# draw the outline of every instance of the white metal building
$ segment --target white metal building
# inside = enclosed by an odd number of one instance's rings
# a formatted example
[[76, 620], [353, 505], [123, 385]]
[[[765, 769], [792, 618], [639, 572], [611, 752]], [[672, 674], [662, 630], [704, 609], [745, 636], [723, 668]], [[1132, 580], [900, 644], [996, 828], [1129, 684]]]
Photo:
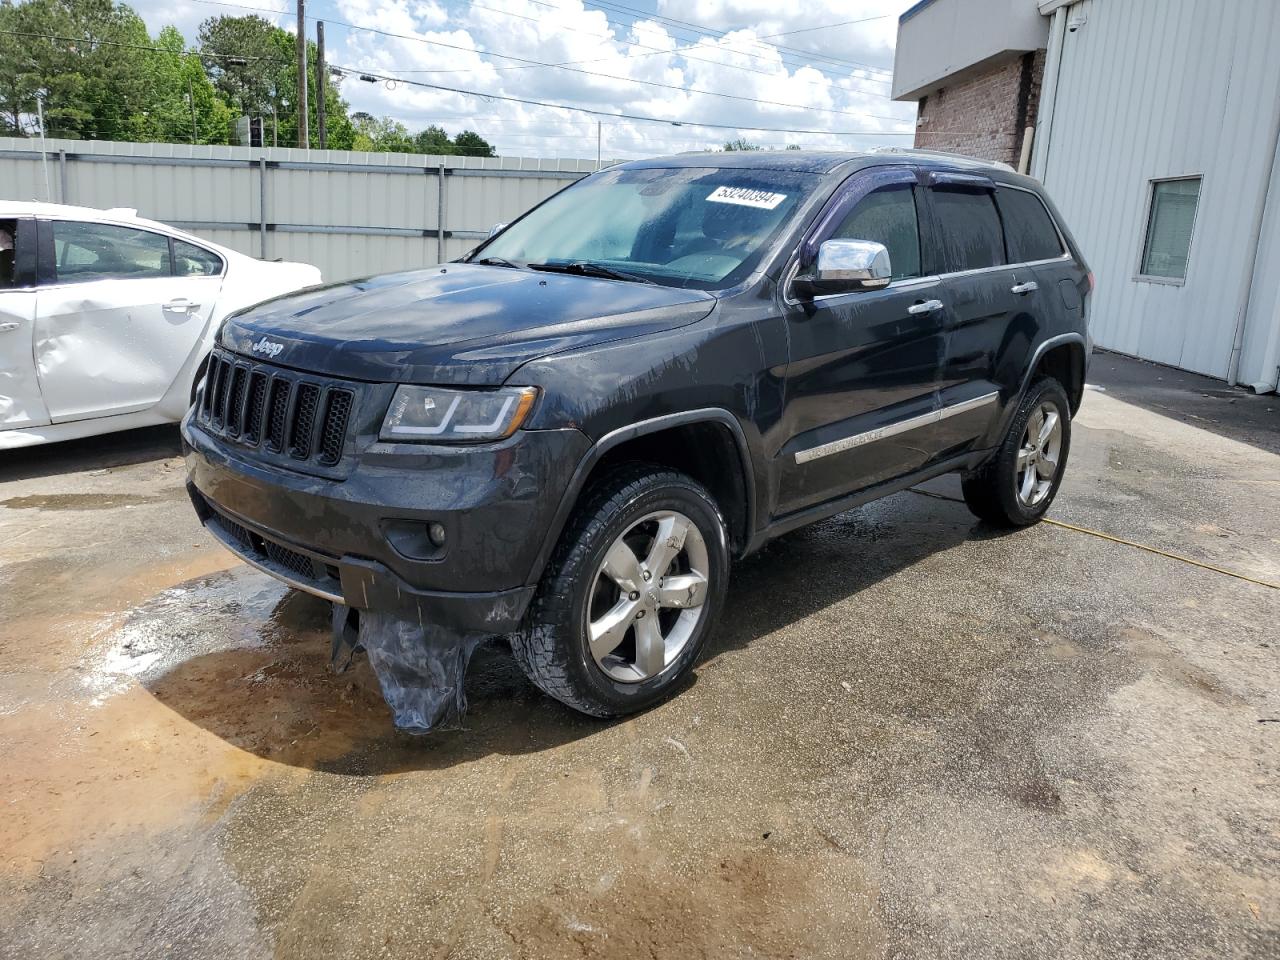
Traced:
[[[1262, 393], [1276, 390], [1280, 369], [1280, 0], [1023, 0], [1046, 18], [1046, 53], [1033, 141], [1031, 172], [1042, 179], [1067, 220], [1097, 276], [1091, 327], [1099, 346], [1250, 386]], [[990, 0], [926, 0], [911, 11], [911, 33], [932, 35], [950, 29], [958, 5], [976, 14], [989, 13]], [[961, 84], [964, 62], [950, 68]], [[899, 44], [913, 41], [902, 29]], [[936, 5], [936, 26], [928, 21]], [[1003, 29], [992, 17], [991, 30]]]

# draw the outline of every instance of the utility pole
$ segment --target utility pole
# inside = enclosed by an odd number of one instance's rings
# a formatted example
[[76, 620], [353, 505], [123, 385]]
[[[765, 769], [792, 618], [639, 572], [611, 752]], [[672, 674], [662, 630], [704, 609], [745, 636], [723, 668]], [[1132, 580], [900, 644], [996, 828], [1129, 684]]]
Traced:
[[318, 146], [321, 150], [327, 149], [326, 110], [326, 100], [327, 70], [325, 62], [325, 46], [324, 21], [317, 21], [317, 54], [316, 99]]
[[304, 149], [309, 149], [308, 77], [307, 72], [307, 45], [305, 25], [305, 0], [297, 0], [297, 18], [296, 43], [298, 76], [297, 89], [298, 133], [298, 146]]
[[51, 193], [46, 142], [46, 136], [43, 103], [44, 92], [37, 93], [36, 101], [38, 117], [40, 127], [41, 147], [41, 153], [46, 195], [46, 202], [51, 202]]
[[196, 115], [196, 109], [194, 101], [193, 84], [190, 77], [188, 80], [188, 98], [191, 110], [192, 126], [192, 144], [195, 145], [198, 141], [198, 129]]
[[596, 170], [599, 170], [601, 165], [602, 141], [602, 122], [597, 119], [597, 155]]

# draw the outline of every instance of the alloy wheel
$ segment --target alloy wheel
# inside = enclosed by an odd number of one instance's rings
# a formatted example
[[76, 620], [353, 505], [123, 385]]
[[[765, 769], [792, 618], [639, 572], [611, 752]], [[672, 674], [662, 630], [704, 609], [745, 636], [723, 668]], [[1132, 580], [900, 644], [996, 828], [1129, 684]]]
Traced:
[[586, 630], [589, 649], [598, 667], [611, 678], [627, 684], [652, 679], [674, 663], [688, 644], [702, 617], [709, 584], [709, 561], [706, 543], [696, 524], [679, 511], [665, 510], [649, 514], [632, 523], [611, 545], [595, 575], [589, 600]]
[[1044, 401], [1037, 405], [1028, 419], [1023, 439], [1018, 452], [1016, 478], [1018, 499], [1024, 507], [1034, 508], [1044, 501], [1052, 488], [1058, 469], [1062, 437], [1062, 416], [1055, 403]]

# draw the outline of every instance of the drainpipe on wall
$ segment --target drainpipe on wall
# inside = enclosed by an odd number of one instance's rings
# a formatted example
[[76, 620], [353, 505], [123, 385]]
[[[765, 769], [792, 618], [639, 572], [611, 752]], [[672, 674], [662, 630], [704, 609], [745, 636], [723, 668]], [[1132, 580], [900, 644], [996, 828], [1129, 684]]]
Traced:
[[[1246, 332], [1246, 322], [1253, 291], [1253, 284], [1258, 272], [1258, 258], [1267, 211], [1272, 211], [1274, 216], [1280, 217], [1280, 185], [1275, 178], [1276, 169], [1280, 164], [1280, 102], [1278, 102], [1273, 119], [1273, 162], [1268, 168], [1251, 233], [1252, 251], [1241, 286], [1242, 292], [1236, 315], [1232, 350], [1229, 362], [1227, 381], [1229, 385], [1236, 385], [1242, 358], [1242, 350]], [[1280, 373], [1276, 368], [1280, 361], [1280, 346], [1273, 337], [1270, 347], [1263, 347], [1269, 354], [1264, 361], [1272, 373], [1263, 375], [1271, 378], [1253, 386], [1257, 393], [1265, 393], [1277, 389]]]
[[1043, 182], [1046, 173], [1061, 61], [1069, 3], [1055, 8], [1050, 26], [1043, 82], [1036, 123], [1030, 174]]

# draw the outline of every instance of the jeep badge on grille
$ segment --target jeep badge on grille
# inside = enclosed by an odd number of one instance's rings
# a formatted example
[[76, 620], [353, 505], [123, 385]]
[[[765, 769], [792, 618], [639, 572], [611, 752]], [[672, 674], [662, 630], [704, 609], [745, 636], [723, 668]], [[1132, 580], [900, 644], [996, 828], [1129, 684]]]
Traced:
[[284, 344], [269, 340], [264, 335], [257, 343], [253, 344], [251, 348], [252, 352], [258, 353], [273, 358], [280, 354], [284, 347]]

